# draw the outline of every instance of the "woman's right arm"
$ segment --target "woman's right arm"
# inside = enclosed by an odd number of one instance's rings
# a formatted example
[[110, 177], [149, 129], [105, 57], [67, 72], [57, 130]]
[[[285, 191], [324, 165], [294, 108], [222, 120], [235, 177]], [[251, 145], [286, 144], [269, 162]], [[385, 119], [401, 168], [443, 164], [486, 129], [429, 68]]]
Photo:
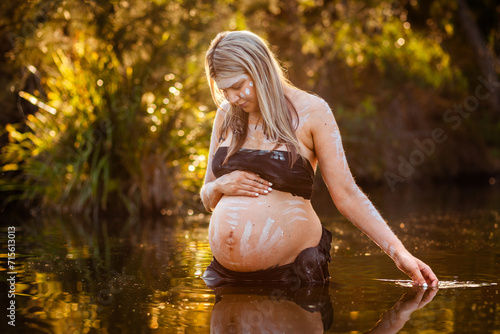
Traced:
[[206, 210], [212, 212], [223, 195], [243, 196], [256, 197], [261, 195], [265, 195], [271, 191], [271, 183], [263, 179], [259, 175], [245, 171], [235, 171], [216, 178], [212, 170], [212, 163], [213, 157], [218, 147], [218, 141], [220, 130], [226, 114], [226, 111], [218, 108], [212, 131], [211, 140], [207, 165], [207, 170], [204, 183], [200, 193], [201, 199]]
[[222, 196], [223, 195], [220, 189], [216, 185], [216, 178], [212, 170], [212, 164], [213, 156], [218, 146], [218, 139], [220, 131], [226, 112], [219, 108], [217, 111], [212, 130], [207, 167], [204, 184], [201, 190], [200, 194], [202, 202], [206, 210], [210, 212], [214, 209], [217, 204]]

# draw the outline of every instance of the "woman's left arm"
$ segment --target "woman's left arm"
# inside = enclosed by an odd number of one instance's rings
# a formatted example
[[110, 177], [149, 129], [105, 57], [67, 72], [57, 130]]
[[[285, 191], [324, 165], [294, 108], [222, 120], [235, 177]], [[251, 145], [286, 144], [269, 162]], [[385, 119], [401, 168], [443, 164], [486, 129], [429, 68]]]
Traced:
[[429, 266], [409, 253], [367, 197], [356, 184], [348, 166], [338, 127], [332, 112], [325, 101], [321, 100], [308, 119], [310, 132], [313, 140], [314, 148], [324, 180], [335, 204], [340, 212], [367, 235], [393, 259], [398, 267], [410, 277], [416, 285], [425, 285], [437, 286], [438, 279]]

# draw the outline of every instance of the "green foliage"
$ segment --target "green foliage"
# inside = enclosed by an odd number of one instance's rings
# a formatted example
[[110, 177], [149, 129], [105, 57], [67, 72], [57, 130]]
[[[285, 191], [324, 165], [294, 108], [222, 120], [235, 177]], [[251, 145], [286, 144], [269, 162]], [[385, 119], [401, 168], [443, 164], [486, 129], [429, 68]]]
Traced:
[[[91, 2], [87, 5], [72, 3], [62, 5], [60, 18], [67, 21], [65, 28], [69, 35], [64, 38], [47, 38], [48, 43], [39, 43], [35, 52], [26, 51], [22, 56], [27, 64], [40, 63], [40, 70], [30, 65], [31, 71], [41, 76], [43, 86], [31, 93], [20, 90], [19, 95], [40, 108], [37, 112], [27, 117], [27, 129], [21, 130], [19, 126], [8, 125], [9, 143], [2, 150], [2, 172], [23, 171], [10, 178], [2, 180], [2, 190], [23, 189], [21, 199], [40, 200], [43, 206], [66, 208], [76, 212], [95, 210], [126, 210], [132, 213], [159, 211], [168, 208], [178, 208], [186, 197], [198, 191], [206, 166], [210, 120], [213, 115], [206, 105], [209, 100], [209, 93], [200, 93], [205, 90], [202, 54], [213, 34], [207, 34], [205, 28], [209, 22], [202, 8], [213, 10], [200, 2], [195, 10], [183, 3], [168, 1], [164, 5], [156, 4], [145, 6], [141, 2], [113, 5], [115, 15], [103, 16], [108, 5], [101, 7], [99, 2]], [[48, 22], [40, 31], [42, 35], [52, 36], [62, 32], [54, 17], [54, 22]], [[96, 24], [82, 24], [79, 16], [85, 13], [96, 19]], [[33, 40], [28, 38], [22, 41], [32, 46]]]
[[[11, 199], [25, 199], [49, 208], [64, 208], [74, 212], [127, 211], [131, 213], [166, 212], [196, 200], [206, 168], [211, 124], [215, 113], [204, 75], [204, 52], [218, 31], [231, 29], [250, 29], [268, 39], [288, 70], [291, 80], [302, 88], [313, 91], [329, 101], [341, 126], [350, 164], [357, 177], [382, 180], [384, 170], [392, 169], [397, 153], [413, 148], [413, 140], [436, 127], [442, 127], [442, 113], [469, 93], [470, 82], [478, 72], [473, 58], [462, 56], [469, 49], [457, 35], [456, 3], [452, 1], [382, 1], [242, 0], [189, 0], [59, 1], [25, 0], [2, 4], [0, 34], [13, 45], [4, 55], [6, 62], [0, 66], [0, 72], [9, 74], [9, 87], [3, 91], [8, 117], [0, 118], [0, 122], [9, 123], [0, 132], [9, 141], [0, 151], [0, 189], [14, 195]], [[498, 121], [475, 121], [480, 125], [466, 127], [478, 138], [484, 137], [487, 145], [498, 148]], [[460, 169], [443, 160], [437, 170]], [[14, 95], [24, 101], [18, 103], [25, 115], [19, 118]]]

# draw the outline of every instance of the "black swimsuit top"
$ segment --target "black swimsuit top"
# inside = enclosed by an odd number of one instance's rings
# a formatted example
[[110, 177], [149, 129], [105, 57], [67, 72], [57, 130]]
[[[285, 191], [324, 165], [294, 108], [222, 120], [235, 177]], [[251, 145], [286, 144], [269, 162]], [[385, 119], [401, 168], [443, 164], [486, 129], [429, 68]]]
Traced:
[[217, 178], [236, 170], [240, 170], [252, 172], [259, 175], [264, 179], [273, 183], [272, 188], [281, 191], [288, 192], [294, 195], [302, 197], [306, 199], [310, 199], [313, 191], [314, 171], [310, 163], [307, 159], [298, 158], [290, 169], [289, 152], [280, 150], [262, 150], [242, 148], [229, 158], [225, 165], [222, 164], [226, 157], [228, 150], [228, 146], [220, 146], [213, 157], [212, 168], [214, 174]]

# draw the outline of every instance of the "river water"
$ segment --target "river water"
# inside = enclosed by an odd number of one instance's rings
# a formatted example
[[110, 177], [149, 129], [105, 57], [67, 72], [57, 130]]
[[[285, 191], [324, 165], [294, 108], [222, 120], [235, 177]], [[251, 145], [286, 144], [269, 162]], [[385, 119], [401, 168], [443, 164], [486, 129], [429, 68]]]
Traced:
[[[3, 313], [11, 300], [15, 299], [15, 327], [8, 324], [10, 318], [2, 316], [0, 327], [8, 333], [344, 333], [500, 333], [500, 186], [484, 187], [459, 187], [399, 190], [393, 193], [375, 189], [367, 192], [395, 232], [412, 253], [430, 265], [441, 281], [439, 289], [412, 288], [406, 277], [378, 247], [338, 213], [327, 197], [315, 198], [314, 205], [324, 225], [333, 232], [331, 279], [328, 287], [296, 288], [292, 291], [273, 289], [269, 287], [209, 289], [200, 277], [211, 259], [207, 236], [209, 215], [197, 214], [146, 219], [122, 218], [91, 220], [73, 216], [47, 216], [28, 219], [2, 217], [2, 258], [0, 287], [5, 301], [2, 305]], [[7, 236], [15, 240], [15, 260], [11, 269], [7, 267]], [[7, 297], [9, 289], [15, 289], [16, 298]], [[13, 276], [16, 284], [12, 287], [7, 279]], [[9, 225], [15, 228], [15, 233], [7, 234]]]

